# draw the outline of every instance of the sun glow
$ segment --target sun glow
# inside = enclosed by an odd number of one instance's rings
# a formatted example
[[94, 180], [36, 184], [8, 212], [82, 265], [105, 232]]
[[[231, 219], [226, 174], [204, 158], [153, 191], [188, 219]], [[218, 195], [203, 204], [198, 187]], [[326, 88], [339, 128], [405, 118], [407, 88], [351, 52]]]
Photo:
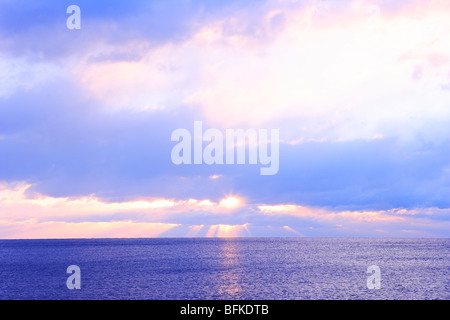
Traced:
[[243, 200], [235, 196], [228, 196], [220, 201], [220, 206], [230, 210], [232, 209], [236, 209], [242, 206], [243, 204]]

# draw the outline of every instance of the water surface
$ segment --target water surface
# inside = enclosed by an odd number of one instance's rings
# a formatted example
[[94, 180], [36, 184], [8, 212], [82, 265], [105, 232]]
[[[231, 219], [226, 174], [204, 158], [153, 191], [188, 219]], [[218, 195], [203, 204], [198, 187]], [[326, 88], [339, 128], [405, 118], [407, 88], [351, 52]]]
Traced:
[[[450, 239], [375, 239], [315, 238], [244, 238], [240, 239], [94, 239], [72, 240], [0, 240], [0, 299], [235, 299], [418, 299], [450, 299], [449, 269], [450, 265], [449, 253]], [[68, 290], [66, 284], [67, 277], [66, 270], [69, 265], [78, 265], [81, 270], [81, 290]], [[367, 268], [371, 265], [378, 265], [381, 271], [381, 290], [371, 290], [367, 289]]]

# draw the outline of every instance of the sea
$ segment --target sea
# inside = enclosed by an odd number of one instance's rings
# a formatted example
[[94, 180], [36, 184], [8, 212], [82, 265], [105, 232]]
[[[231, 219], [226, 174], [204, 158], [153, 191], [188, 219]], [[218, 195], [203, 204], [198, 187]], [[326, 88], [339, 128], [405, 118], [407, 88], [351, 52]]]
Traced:
[[[0, 300], [196, 300], [411, 300], [450, 299], [449, 273], [450, 269], [450, 239], [398, 239], [334, 238], [187, 238], [180, 239], [165, 238], [161, 239], [84, 239], [62, 240], [0, 240]], [[78, 266], [79, 274], [68, 272], [68, 266]], [[372, 286], [378, 280], [378, 287]], [[72, 287], [78, 283], [79, 289]]]

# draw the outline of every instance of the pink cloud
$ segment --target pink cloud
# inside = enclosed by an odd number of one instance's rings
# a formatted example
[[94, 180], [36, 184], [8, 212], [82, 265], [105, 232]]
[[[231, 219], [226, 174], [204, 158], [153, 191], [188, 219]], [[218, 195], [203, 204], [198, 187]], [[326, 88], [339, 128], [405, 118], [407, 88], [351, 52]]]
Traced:
[[[432, 236], [434, 231], [449, 225], [447, 221], [439, 221], [439, 217], [448, 215], [449, 209], [428, 208], [414, 209], [395, 208], [388, 210], [334, 210], [310, 207], [293, 204], [253, 204], [237, 196], [225, 196], [222, 200], [215, 202], [208, 199], [199, 200], [195, 199], [182, 200], [172, 199], [141, 199], [123, 202], [105, 202], [93, 196], [78, 198], [61, 198], [35, 194], [31, 196], [27, 194], [30, 185], [22, 183], [15, 184], [0, 184], [0, 238], [16, 239], [21, 238], [94, 238], [127, 237], [159, 237], [167, 234], [183, 237], [244, 237], [256, 235], [272, 235], [297, 236], [312, 235], [325, 230], [347, 234], [351, 232], [359, 232], [363, 235], [378, 233], [382, 230], [387, 235], [396, 235], [403, 234], [403, 230], [416, 230], [425, 236]], [[122, 220], [118, 219], [111, 220], [111, 213], [125, 214], [127, 218]], [[290, 225], [285, 225], [287, 218]]]
[[94, 222], [81, 222], [75, 223], [71, 222], [55, 221], [42, 222], [33, 219], [31, 220], [10, 222], [12, 221], [0, 221], [0, 230], [4, 228], [8, 230], [2, 238], [13, 239], [47, 239], [90, 238], [129, 238], [152, 237], [157, 237], [169, 230], [178, 226], [178, 224], [158, 223], [138, 223], [130, 221]]

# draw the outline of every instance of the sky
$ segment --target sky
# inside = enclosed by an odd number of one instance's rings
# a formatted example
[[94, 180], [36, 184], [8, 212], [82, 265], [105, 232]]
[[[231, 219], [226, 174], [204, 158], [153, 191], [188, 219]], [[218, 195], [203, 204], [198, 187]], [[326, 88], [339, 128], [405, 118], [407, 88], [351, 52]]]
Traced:
[[[361, 0], [317, 1], [312, 0], [222, 1], [205, 0], [55, 1], [0, 0], [0, 239], [146, 237], [445, 237], [450, 236], [450, 23], [450, 2], [446, 0], [407, 0], [403, 1]], [[260, 165], [175, 164], [170, 157], [176, 143], [170, 139], [173, 132], [181, 128], [193, 133], [195, 121], [201, 121], [205, 129], [279, 130], [279, 171], [273, 175], [260, 175]], [[69, 29], [67, 8], [75, 3], [80, 9], [80, 29]]]

